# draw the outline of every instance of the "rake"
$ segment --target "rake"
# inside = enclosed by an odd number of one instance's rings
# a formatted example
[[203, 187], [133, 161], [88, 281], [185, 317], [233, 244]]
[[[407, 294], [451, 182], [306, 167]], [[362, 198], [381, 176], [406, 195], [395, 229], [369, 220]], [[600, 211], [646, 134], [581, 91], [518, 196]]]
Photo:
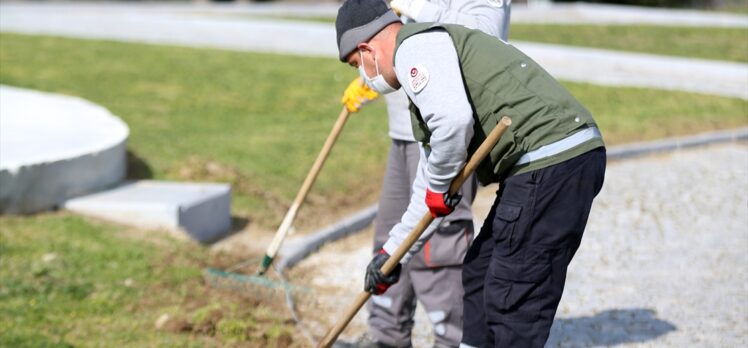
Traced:
[[[449, 191], [450, 194], [455, 194], [459, 189], [467, 178], [473, 173], [478, 166], [494, 147], [501, 137], [511, 124], [511, 119], [508, 117], [503, 117], [475, 152], [467, 163], [451, 183]], [[403, 242], [380, 269], [384, 275], [388, 275], [396, 266], [402, 258], [418, 239], [434, 219], [430, 213], [426, 213]], [[327, 333], [316, 347], [330, 347], [344, 329], [360, 309], [367, 301], [371, 295], [368, 291], [362, 291], [345, 311], [343, 316]]]
[[247, 275], [234, 272], [256, 261], [255, 259], [245, 260], [225, 270], [210, 268], [204, 270], [203, 275], [207, 283], [213, 286], [241, 290], [247, 290], [258, 289], [264, 291], [269, 290], [273, 292], [277, 290], [283, 290], [287, 293], [299, 289], [284, 281], [277, 282], [267, 278], [265, 274], [272, 264], [295, 219], [298, 212], [320, 171], [332, 148], [343, 128], [350, 114], [344, 106], [331, 132], [328, 136], [321, 150], [303, 183], [295, 199], [286, 214], [260, 263], [259, 268], [255, 275]]

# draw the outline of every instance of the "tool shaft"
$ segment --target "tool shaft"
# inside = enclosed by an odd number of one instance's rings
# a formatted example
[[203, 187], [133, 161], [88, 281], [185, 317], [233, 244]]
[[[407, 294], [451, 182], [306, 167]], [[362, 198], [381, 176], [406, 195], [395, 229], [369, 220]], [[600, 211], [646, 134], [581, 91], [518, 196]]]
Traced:
[[[466, 164], [451, 183], [449, 193], [453, 194], [457, 193], [462, 185], [476, 169], [498, 142], [501, 137], [511, 124], [511, 119], [508, 117], [503, 117], [474, 153]], [[395, 268], [402, 258], [419, 238], [434, 219], [430, 213], [426, 213], [417, 224], [406, 238], [380, 269], [386, 276]], [[362, 291], [345, 311], [342, 318], [332, 327], [319, 343], [317, 347], [330, 347], [352, 319], [371, 296], [370, 292]]]
[[341, 132], [350, 114], [346, 107], [343, 108], [331, 132], [325, 142], [322, 149], [304, 181], [295, 199], [286, 214], [266, 252], [259, 270], [258, 274], [263, 275], [271, 265], [276, 255], [287, 235], [299, 210], [316, 179], [333, 146]]

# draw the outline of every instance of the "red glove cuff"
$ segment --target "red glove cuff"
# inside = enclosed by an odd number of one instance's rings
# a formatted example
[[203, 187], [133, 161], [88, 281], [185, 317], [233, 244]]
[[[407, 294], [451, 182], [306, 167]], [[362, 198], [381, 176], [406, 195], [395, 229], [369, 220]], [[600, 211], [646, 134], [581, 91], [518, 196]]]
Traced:
[[[385, 293], [389, 288], [393, 284], [382, 283], [378, 283], [375, 285], [375, 289], [374, 294], [377, 295], [381, 295]], [[391, 256], [382, 248], [376, 253], [379, 254], [384, 254], [388, 256]]]
[[427, 188], [426, 193], [425, 201], [427, 205], [432, 216], [435, 218], [448, 215], [450, 213], [455, 209], [446, 205], [444, 197], [445, 193], [436, 193]]

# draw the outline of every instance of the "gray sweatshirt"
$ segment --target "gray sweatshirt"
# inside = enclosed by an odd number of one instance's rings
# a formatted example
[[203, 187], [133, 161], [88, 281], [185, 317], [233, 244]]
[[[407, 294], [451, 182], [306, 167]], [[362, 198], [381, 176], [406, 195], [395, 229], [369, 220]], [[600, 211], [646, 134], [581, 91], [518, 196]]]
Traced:
[[[445, 31], [420, 34], [410, 38], [401, 45], [395, 62], [398, 78], [403, 86], [399, 91], [385, 95], [389, 119], [389, 135], [393, 140], [414, 141], [406, 92], [420, 108], [430, 127], [440, 127], [437, 136], [446, 143], [428, 155], [423, 149], [409, 205], [401, 220], [390, 232], [390, 237], [383, 247], [391, 256], [397, 248], [428, 210], [425, 204], [425, 189], [427, 184], [435, 192], [446, 192], [452, 179], [462, 167], [466, 154], [466, 148], [472, 136], [472, 113], [462, 82], [456, 52]], [[460, 24], [473, 29], [478, 29], [503, 40], [507, 40], [511, 0], [428, 0], [415, 21]], [[416, 94], [406, 85], [410, 70], [409, 65], [413, 67], [417, 65], [425, 66], [429, 76], [438, 71], [437, 82], [427, 81], [425, 87]], [[400, 262], [405, 264], [419, 250], [443, 219], [436, 219]], [[456, 120], [447, 119], [454, 114]]]
[[[383, 249], [391, 255], [403, 241], [428, 210], [425, 201], [426, 186], [435, 192], [448, 192], [450, 183], [465, 163], [468, 145], [473, 135], [473, 124], [472, 109], [463, 85], [457, 53], [449, 36], [444, 30], [438, 29], [409, 37], [401, 44], [395, 56], [395, 70], [402, 89], [418, 107], [431, 133], [431, 143], [428, 149], [421, 148], [421, 157], [408, 208], [401, 220], [390, 232], [390, 236]], [[414, 253], [418, 251], [435, 230], [438, 222], [430, 225], [419, 240], [401, 262], [406, 264]]]
[[[424, 5], [415, 22], [431, 22], [460, 24], [472, 29], [478, 29], [493, 36], [506, 41], [508, 34], [508, 28], [510, 17], [510, 6], [511, 0], [429, 0]], [[401, 90], [384, 95], [387, 106], [389, 121], [389, 136], [393, 139], [407, 141], [415, 141], [413, 136], [407, 99], [405, 93]]]

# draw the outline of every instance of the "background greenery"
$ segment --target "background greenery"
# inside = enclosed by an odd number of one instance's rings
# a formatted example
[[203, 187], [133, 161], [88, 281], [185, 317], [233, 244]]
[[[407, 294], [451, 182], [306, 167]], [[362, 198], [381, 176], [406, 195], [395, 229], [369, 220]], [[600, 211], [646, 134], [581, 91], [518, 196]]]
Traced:
[[[125, 121], [131, 129], [129, 149], [141, 163], [139, 175], [160, 179], [229, 181], [235, 184], [235, 213], [270, 227], [277, 223], [297, 191], [340, 111], [339, 97], [348, 82], [356, 76], [356, 71], [333, 59], [303, 57], [46, 37], [3, 34], [0, 38], [0, 82], [10, 85], [79, 96], [105, 106]], [[738, 99], [648, 89], [603, 87], [567, 82], [567, 87], [593, 112], [609, 144], [642, 140], [736, 126], [746, 124], [746, 102]], [[342, 204], [363, 203], [377, 190], [388, 144], [384, 104], [379, 102], [366, 107], [362, 113], [351, 118], [314, 187], [311, 207], [318, 201], [325, 209]]]

